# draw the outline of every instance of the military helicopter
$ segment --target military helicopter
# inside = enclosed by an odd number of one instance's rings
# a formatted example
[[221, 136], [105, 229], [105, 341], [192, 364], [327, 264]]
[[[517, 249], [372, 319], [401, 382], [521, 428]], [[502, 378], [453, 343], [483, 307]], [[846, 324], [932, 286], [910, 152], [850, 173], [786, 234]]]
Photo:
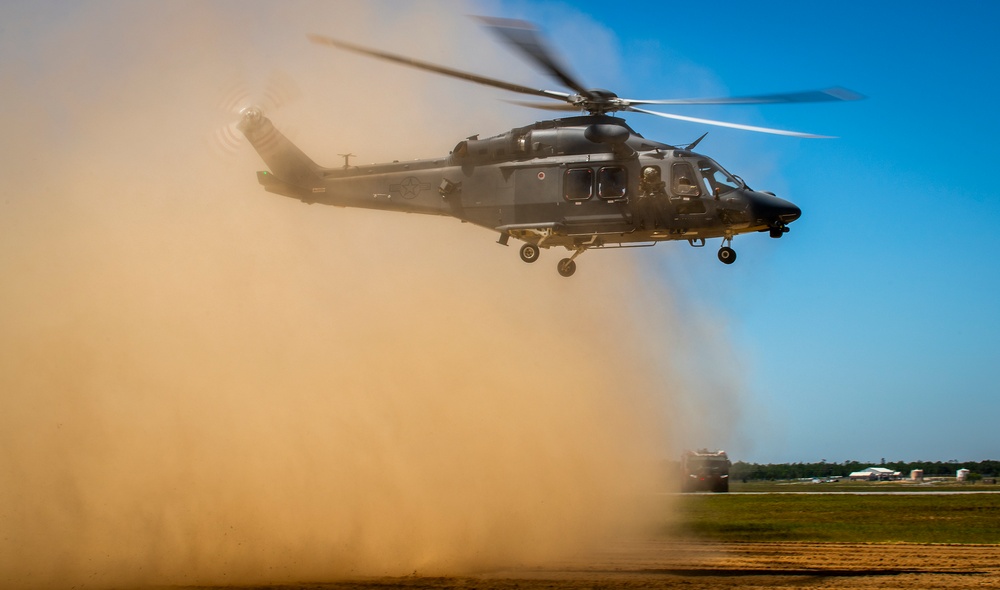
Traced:
[[624, 99], [609, 90], [587, 88], [560, 65], [533, 25], [524, 21], [476, 16], [483, 25], [573, 92], [535, 89], [368, 48], [318, 35], [308, 37], [315, 43], [525, 95], [557, 100], [561, 103], [516, 102], [521, 105], [552, 110], [583, 111], [584, 115], [541, 121], [488, 138], [470, 137], [459, 142], [449, 155], [440, 158], [351, 167], [347, 153], [342, 168], [320, 167], [280, 133], [258, 107], [243, 109], [238, 126], [270, 169], [258, 173], [258, 181], [267, 191], [310, 203], [448, 216], [498, 232], [498, 243], [506, 246], [511, 237], [523, 241], [519, 257], [528, 264], [537, 261], [542, 248], [563, 247], [572, 254], [557, 263], [558, 274], [569, 278], [576, 270], [576, 258], [589, 249], [650, 246], [662, 241], [686, 240], [691, 246], [704, 247], [707, 239], [721, 238], [718, 260], [731, 265], [737, 258], [731, 242], [738, 233], [765, 232], [778, 239], [801, 214], [799, 207], [768, 192], [754, 190], [709, 157], [692, 151], [707, 133], [688, 145], [676, 146], [646, 139], [613, 114], [622, 110], [703, 124], [798, 137], [824, 136], [689, 117], [640, 108], [646, 105], [744, 104], [850, 101], [864, 97], [845, 88], [743, 97], [651, 100]]

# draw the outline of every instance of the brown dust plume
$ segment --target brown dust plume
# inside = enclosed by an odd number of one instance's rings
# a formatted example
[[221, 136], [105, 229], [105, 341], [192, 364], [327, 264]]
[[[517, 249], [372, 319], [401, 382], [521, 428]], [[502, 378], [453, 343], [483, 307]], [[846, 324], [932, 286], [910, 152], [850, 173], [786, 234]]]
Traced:
[[460, 138], [523, 124], [489, 94], [310, 46], [304, 34], [314, 32], [380, 40], [397, 52], [413, 42], [424, 56], [493, 75], [509, 61], [464, 19], [468, 4], [400, 9], [395, 3], [271, 4], [169, 3], [5, 6], [0, 72], [9, 100], [0, 116], [4, 187], [0, 207], [0, 585], [8, 587], [256, 583], [334, 579], [348, 576], [462, 573], [536, 563], [589, 546], [656, 517], [629, 509], [659, 484], [656, 462], [673, 455], [670, 419], [680, 389], [670, 362], [673, 335], [685, 332], [666, 290], [645, 280], [628, 253], [595, 253], [570, 281], [556, 275], [554, 250], [529, 267], [482, 230], [444, 219], [310, 206], [266, 193], [255, 183], [254, 170], [264, 168], [248, 145], [222, 158], [206, 138], [233, 116], [216, 108], [231, 76], [246, 76], [251, 87], [279, 67], [300, 86], [301, 99], [270, 115], [315, 160], [332, 165], [349, 150], [363, 161], [441, 156]]

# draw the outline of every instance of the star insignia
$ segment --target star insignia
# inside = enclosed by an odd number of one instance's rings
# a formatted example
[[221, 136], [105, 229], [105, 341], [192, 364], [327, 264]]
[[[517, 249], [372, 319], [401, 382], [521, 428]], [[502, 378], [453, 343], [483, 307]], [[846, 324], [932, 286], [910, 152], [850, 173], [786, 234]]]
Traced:
[[398, 193], [405, 199], [412, 199], [418, 196], [421, 191], [430, 189], [430, 185], [425, 183], [421, 183], [418, 178], [414, 176], [404, 178], [399, 184], [390, 185], [390, 192]]

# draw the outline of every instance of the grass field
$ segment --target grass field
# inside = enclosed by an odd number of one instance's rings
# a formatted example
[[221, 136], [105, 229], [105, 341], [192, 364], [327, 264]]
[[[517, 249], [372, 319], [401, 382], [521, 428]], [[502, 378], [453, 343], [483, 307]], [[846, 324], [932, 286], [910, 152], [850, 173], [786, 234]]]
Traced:
[[809, 480], [730, 482], [731, 491], [738, 492], [877, 492], [883, 493], [896, 492], [905, 492], [909, 493], [949, 491], [976, 492], [987, 491], [1000, 492], [1000, 484], [983, 482], [974, 483], [954, 481], [954, 478], [929, 480], [924, 483], [918, 483], [907, 480], [874, 482], [841, 480], [836, 482], [816, 483]]
[[677, 519], [668, 526], [672, 534], [697, 539], [730, 542], [798, 541], [857, 543], [929, 543], [1000, 544], [1000, 494], [936, 495], [927, 494], [855, 495], [825, 494], [796, 495], [778, 494], [754, 495], [724, 494], [681, 495]]

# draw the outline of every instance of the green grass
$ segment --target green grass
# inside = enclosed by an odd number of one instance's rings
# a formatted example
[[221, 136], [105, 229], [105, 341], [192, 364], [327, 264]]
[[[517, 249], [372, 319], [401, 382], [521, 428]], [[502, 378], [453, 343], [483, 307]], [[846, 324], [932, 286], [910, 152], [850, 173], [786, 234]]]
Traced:
[[882, 493], [899, 492], [967, 491], [993, 491], [1000, 492], [1000, 484], [957, 482], [953, 480], [938, 480], [921, 483], [912, 482], [907, 480], [878, 482], [853, 482], [845, 479], [840, 481], [819, 484], [806, 480], [770, 481], [758, 481], [742, 482], [737, 480], [730, 483], [732, 492], [802, 492], [878, 492]]
[[676, 521], [669, 526], [672, 534], [694, 538], [730, 542], [795, 541], [869, 543], [921, 543], [1000, 544], [1000, 494], [946, 495], [842, 495], [828, 494], [806, 495], [685, 495], [680, 497]]

